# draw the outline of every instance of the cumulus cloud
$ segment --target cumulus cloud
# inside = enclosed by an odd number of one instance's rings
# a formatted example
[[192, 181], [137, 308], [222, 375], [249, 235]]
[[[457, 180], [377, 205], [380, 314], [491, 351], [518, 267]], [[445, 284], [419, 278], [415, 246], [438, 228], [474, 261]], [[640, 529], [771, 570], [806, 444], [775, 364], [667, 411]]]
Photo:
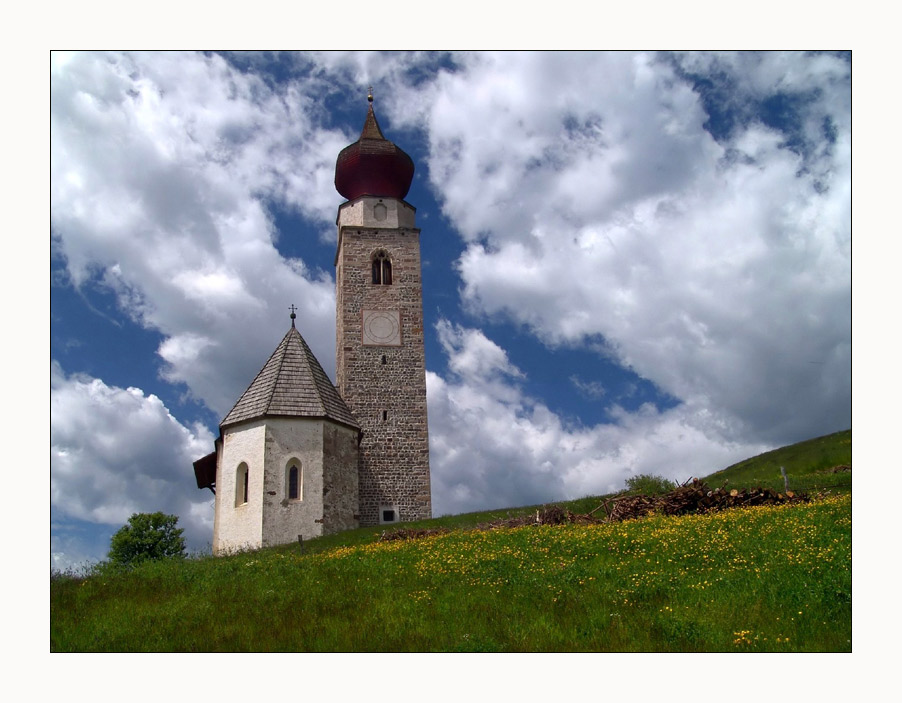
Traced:
[[[120, 527], [135, 512], [163, 512], [177, 515], [191, 546], [200, 549], [211, 539], [213, 520], [212, 495], [198, 492], [190, 467], [192, 462], [210, 451], [214, 437], [204, 426], [186, 427], [179, 423], [155, 395], [146, 395], [140, 389], [111, 387], [98, 379], [80, 375], [69, 376], [54, 362], [51, 366], [51, 424], [50, 479], [51, 511], [55, 518]], [[69, 563], [79, 559], [86, 546], [78, 539], [62, 534], [57, 536], [56, 552], [65, 552]], [[91, 554], [95, 559], [106, 552], [107, 543], [101, 552]]]
[[[505, 54], [471, 56], [460, 70], [444, 72], [422, 89], [420, 119], [428, 126], [430, 175], [446, 213], [469, 243], [458, 264], [464, 301], [473, 313], [509, 316], [550, 345], [601, 346], [619, 361], [676, 398], [711, 409], [738, 439], [747, 435], [779, 444], [849, 426], [851, 398], [850, 70], [843, 58], [794, 54], [682, 56], [682, 67], [670, 57], [626, 54]], [[724, 106], [742, 117], [717, 137], [710, 131], [711, 95], [703, 99], [688, 74], [714, 74], [730, 84], [732, 100], [748, 109]]]
[[732, 441], [707, 409], [684, 404], [662, 413], [649, 403], [633, 414], [615, 406], [611, 412], [611, 421], [590, 427], [568, 424], [538, 399], [528, 396], [519, 384], [523, 374], [509, 363], [506, 353], [480, 331], [441, 320], [436, 324], [452, 373], [446, 378], [427, 372], [433, 508], [435, 515], [537, 503], [611, 492], [621, 489], [629, 476], [649, 472], [682, 481], [694, 476], [705, 475], [768, 448], [764, 444]]
[[335, 155], [349, 140], [348, 135], [321, 126], [316, 76], [275, 89], [253, 72], [241, 72], [216, 55], [165, 52], [152, 55], [98, 54], [54, 55], [51, 82], [51, 222], [55, 250], [64, 258], [69, 282], [78, 287], [94, 282], [115, 292], [121, 308], [139, 324], [164, 334], [158, 351], [166, 380], [187, 385], [190, 393], [223, 416], [277, 340], [271, 334], [285, 324], [287, 304], [297, 303], [308, 341], [328, 367], [334, 357], [334, 288], [330, 273], [309, 268], [303, 261], [282, 258], [274, 245], [277, 235], [268, 203], [273, 203], [331, 231], [339, 198], [332, 185]]

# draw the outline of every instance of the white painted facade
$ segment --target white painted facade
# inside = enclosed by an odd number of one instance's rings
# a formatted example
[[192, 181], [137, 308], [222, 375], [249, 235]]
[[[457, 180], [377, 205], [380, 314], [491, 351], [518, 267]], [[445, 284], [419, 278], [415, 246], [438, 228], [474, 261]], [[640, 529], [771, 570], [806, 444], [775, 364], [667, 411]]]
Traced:
[[[214, 554], [258, 547], [262, 545], [263, 475], [266, 425], [264, 421], [254, 421], [223, 434], [222, 445], [217, 457], [216, 486], [216, 499], [213, 544]], [[239, 490], [238, 469], [243, 462], [248, 468], [248, 502], [243, 504], [236, 498]]]
[[[216, 516], [214, 525], [213, 554], [221, 554], [296, 541], [300, 537], [307, 539], [358, 526], [357, 509], [357, 430], [323, 418], [287, 417], [265, 417], [224, 430], [216, 468]], [[292, 464], [299, 467], [299, 498], [291, 500], [288, 491], [288, 470]], [[246, 464], [248, 472], [247, 502], [243, 501], [242, 472]]]

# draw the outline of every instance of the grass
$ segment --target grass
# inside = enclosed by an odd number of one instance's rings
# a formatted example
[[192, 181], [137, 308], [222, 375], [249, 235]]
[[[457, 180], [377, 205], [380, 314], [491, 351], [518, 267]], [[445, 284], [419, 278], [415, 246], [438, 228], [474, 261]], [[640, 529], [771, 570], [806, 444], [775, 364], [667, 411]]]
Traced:
[[723, 480], [729, 480], [731, 485], [747, 487], [758, 486], [782, 490], [784, 483], [779, 469], [784, 466], [789, 477], [790, 488], [795, 491], [812, 491], [828, 488], [839, 491], [851, 491], [851, 471], [832, 473], [833, 468], [843, 465], [852, 466], [852, 442], [851, 429], [774, 450], [745, 460], [710, 475], [706, 480], [713, 486], [719, 486]]
[[[764, 507], [674, 518], [657, 516], [621, 524], [546, 526], [473, 532], [465, 527], [533, 508], [453, 516], [418, 524], [456, 528], [445, 534], [412, 541], [376, 542], [379, 528], [368, 528], [292, 545], [224, 557], [148, 563], [127, 573], [100, 568], [88, 578], [55, 578], [51, 585], [51, 649], [55, 651], [637, 651], [851, 651], [851, 494], [842, 490], [827, 499], [804, 505]], [[779, 455], [791, 476], [804, 474], [816, 445], [794, 455], [797, 463]], [[767, 474], [775, 457], [764, 455], [757, 469], [743, 461], [730, 477], [735, 486], [739, 472]], [[588, 498], [567, 506], [583, 513], [599, 502]], [[843, 432], [830, 443], [842, 447]]]

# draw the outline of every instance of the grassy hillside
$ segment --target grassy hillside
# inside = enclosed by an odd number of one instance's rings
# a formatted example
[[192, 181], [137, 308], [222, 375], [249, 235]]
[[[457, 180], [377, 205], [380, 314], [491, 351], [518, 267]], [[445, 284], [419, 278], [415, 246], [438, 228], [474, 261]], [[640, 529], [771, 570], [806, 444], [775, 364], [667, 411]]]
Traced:
[[726, 479], [733, 486], [759, 486], [782, 490], [784, 484], [779, 467], [784, 466], [789, 477], [790, 489], [797, 491], [814, 491], [826, 488], [851, 491], [851, 471], [833, 471], [835, 467], [852, 465], [852, 434], [850, 429], [840, 432], [812, 439], [778, 449], [747, 459], [708, 476], [705, 480], [713, 486], [718, 486]]
[[[732, 510], [710, 515], [658, 516], [620, 524], [547, 526], [477, 531], [464, 528], [531, 508], [441, 518], [418, 525], [455, 527], [448, 533], [418, 540], [377, 542], [378, 528], [368, 528], [308, 542], [226, 557], [151, 563], [124, 574], [102, 569], [86, 579], [56, 577], [51, 583], [51, 648], [56, 651], [851, 651], [851, 497], [847, 489], [815, 503]], [[851, 433], [842, 433], [750, 459], [713, 476], [739, 486], [742, 476], [767, 477], [781, 461], [791, 475], [832, 478], [841, 474], [819, 474], [821, 453], [828, 464], [844, 451]], [[576, 513], [598, 505], [598, 497], [567, 504]]]

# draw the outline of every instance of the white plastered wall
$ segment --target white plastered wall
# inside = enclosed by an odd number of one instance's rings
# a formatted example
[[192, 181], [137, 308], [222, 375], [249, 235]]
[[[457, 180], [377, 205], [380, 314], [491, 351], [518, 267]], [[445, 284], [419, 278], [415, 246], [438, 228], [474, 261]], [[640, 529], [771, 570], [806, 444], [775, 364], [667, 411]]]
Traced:
[[337, 223], [339, 227], [346, 226], [352, 226], [374, 228], [415, 228], [415, 209], [403, 201], [392, 198], [381, 198], [370, 196], [364, 196], [355, 200], [342, 204], [339, 208]]
[[[262, 543], [262, 527], [265, 441], [266, 427], [264, 421], [256, 421], [225, 431], [221, 450], [217, 464], [216, 489], [216, 520], [213, 542], [213, 554], [219, 554], [260, 547]], [[237, 476], [238, 468], [241, 463], [246, 463], [249, 470], [248, 500], [246, 504], [236, 506]]]

